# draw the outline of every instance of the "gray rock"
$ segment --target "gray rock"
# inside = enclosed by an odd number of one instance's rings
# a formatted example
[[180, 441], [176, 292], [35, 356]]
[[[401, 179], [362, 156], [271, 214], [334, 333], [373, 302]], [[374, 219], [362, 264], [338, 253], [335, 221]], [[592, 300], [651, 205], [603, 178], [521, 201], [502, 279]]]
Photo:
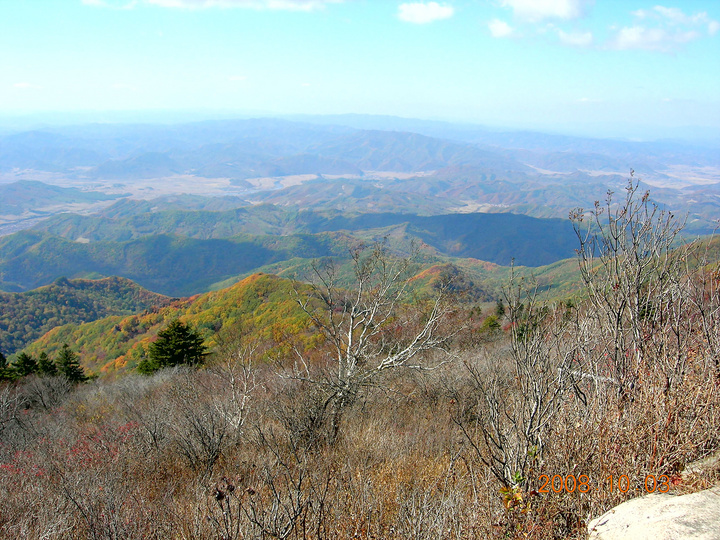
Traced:
[[653, 494], [631, 500], [619, 505], [600, 517], [590, 522], [588, 526], [589, 538], [593, 540], [720, 540], [720, 485], [701, 492], [680, 496]]

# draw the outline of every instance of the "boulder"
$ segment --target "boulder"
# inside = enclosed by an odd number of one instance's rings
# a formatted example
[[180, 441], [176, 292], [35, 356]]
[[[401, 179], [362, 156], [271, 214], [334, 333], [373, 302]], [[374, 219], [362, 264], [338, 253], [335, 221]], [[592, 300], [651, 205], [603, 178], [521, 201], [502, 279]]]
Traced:
[[595, 540], [720, 540], [720, 485], [700, 492], [681, 496], [662, 494], [654, 494], [630, 500], [614, 508], [600, 517], [590, 522], [588, 526], [589, 538]]

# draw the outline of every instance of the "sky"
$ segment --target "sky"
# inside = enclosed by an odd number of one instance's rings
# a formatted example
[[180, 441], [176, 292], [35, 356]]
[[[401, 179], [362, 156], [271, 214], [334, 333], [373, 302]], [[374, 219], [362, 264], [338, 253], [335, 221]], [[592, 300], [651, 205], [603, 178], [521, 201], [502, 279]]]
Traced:
[[643, 138], [684, 134], [720, 135], [720, 0], [707, 0], [477, 0], [416, 1], [371, 0], [0, 0], [0, 116], [58, 113], [94, 113], [113, 111], [261, 115], [320, 114], [378, 114], [499, 126]]

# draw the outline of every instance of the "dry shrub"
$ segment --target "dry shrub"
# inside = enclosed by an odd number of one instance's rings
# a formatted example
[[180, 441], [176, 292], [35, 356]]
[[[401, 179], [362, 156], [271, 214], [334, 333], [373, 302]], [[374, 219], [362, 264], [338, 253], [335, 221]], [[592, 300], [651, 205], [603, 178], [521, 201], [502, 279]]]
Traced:
[[[499, 393], [508, 405], [523, 398], [512, 364], [512, 347], [507, 337], [463, 354], [475, 373], [459, 362], [428, 373], [398, 372], [362, 394], [344, 411], [336, 439], [329, 437], [330, 423], [318, 422], [319, 394], [316, 384], [279, 378], [270, 369], [257, 373], [245, 420], [237, 432], [227, 413], [234, 400], [226, 380], [211, 372], [165, 372], [149, 378], [91, 385], [76, 391], [68, 402], [49, 412], [31, 409], [24, 419], [26, 436], [16, 438], [12, 452], [4, 451], [0, 474], [2, 535], [29, 538], [429, 538], [582, 538], [586, 521], [638, 492], [600, 489], [603, 478], [625, 474], [641, 489], [646, 474], [666, 474], [673, 479], [672, 490], [684, 489], [686, 480], [679, 474], [683, 464], [717, 449], [720, 406], [711, 359], [690, 361], [682, 382], [666, 393], [663, 374], [647, 368], [630, 401], [623, 398], [614, 385], [581, 378], [569, 385], [546, 429], [543, 453], [529, 459], [522, 484], [504, 486], [483, 461], [488, 459], [480, 430], [488, 405], [477, 385], [495, 379]], [[201, 425], [210, 413], [226, 423], [219, 450], [207, 453], [214, 461], [183, 455], [180, 438], [202, 450], [203, 437], [181, 419], [191, 410]], [[584, 473], [597, 488], [589, 493], [538, 493], [542, 474], [580, 477]], [[151, 437], [154, 424], [161, 426], [163, 437]]]
[[[649, 281], [637, 280], [632, 312], [615, 293], [631, 293], [630, 280], [617, 286], [608, 277], [576, 305], [543, 303], [531, 284], [508, 289], [506, 329], [482, 340], [443, 341], [444, 352], [417, 351], [418, 366], [437, 367], [448, 352], [461, 359], [435, 369], [408, 369], [404, 364], [374, 375], [352, 388], [352, 399], [339, 400], [328, 371], [338, 364], [303, 356], [302, 369], [292, 368], [298, 355], [292, 350], [275, 364], [258, 365], [263, 347], [241, 341], [226, 341], [214, 364], [204, 369], [162, 371], [146, 379], [131, 376], [110, 383], [94, 382], [70, 391], [56, 381], [30, 380], [26, 385], [0, 387], [0, 536], [13, 538], [386, 539], [584, 538], [587, 521], [629, 498], [663, 485], [679, 494], [717, 483], [720, 470], [684, 474], [685, 466], [720, 449], [720, 297], [717, 265], [682, 252], [683, 264], [668, 259], [667, 242], [654, 252], [656, 266], [642, 266]], [[617, 310], [617, 325], [608, 328], [591, 294], [611, 294], [605, 305]], [[392, 333], [381, 332], [368, 350], [392, 354]], [[414, 326], [405, 307], [409, 336], [426, 327], [420, 313]], [[596, 279], [592, 263], [585, 267], [589, 279]], [[647, 479], [667, 479], [655, 487]]]

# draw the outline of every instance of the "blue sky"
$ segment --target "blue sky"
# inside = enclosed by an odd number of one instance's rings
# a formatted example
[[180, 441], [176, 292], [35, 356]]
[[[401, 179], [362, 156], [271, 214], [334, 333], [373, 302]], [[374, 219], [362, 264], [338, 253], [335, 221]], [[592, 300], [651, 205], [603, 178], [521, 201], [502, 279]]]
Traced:
[[604, 133], [640, 137], [656, 134], [666, 136], [698, 128], [698, 133], [720, 133], [720, 1], [587, 0], [449, 0], [445, 2], [404, 2], [381, 0], [0, 0], [0, 113], [5, 116], [53, 111], [205, 111], [209, 113], [306, 114], [366, 113], [481, 123], [486, 125]]

